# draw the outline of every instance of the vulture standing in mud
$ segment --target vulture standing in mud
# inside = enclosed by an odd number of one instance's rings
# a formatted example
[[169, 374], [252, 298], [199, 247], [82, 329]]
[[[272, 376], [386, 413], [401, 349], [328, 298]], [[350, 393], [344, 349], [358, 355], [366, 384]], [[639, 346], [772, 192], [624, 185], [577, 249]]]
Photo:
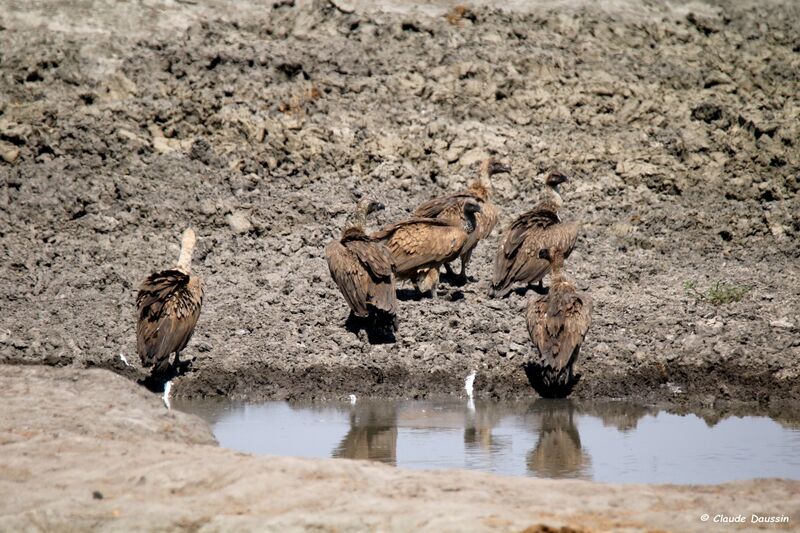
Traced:
[[563, 251], [564, 257], [568, 257], [575, 245], [578, 234], [578, 223], [561, 223], [558, 212], [563, 203], [558, 186], [568, 180], [566, 176], [558, 172], [553, 172], [546, 177], [548, 197], [533, 208], [519, 217], [511, 224], [501, 247], [496, 253], [492, 286], [489, 294], [493, 297], [506, 297], [516, 283], [532, 284], [538, 282], [541, 289], [543, 278], [550, 269], [549, 263], [538, 256], [540, 251], [547, 248], [555, 248]]
[[180, 254], [176, 268], [151, 274], [141, 285], [137, 297], [138, 318], [137, 333], [137, 350], [143, 367], [152, 367], [151, 376], [155, 377], [164, 375], [170, 367], [170, 354], [175, 353], [175, 368], [179, 369], [180, 361], [179, 356], [190, 340], [201, 311], [203, 296], [203, 290], [200, 278], [191, 274], [191, 258], [196, 239], [193, 229], [187, 229], [183, 234]]
[[[475, 201], [481, 208], [481, 212], [476, 215], [476, 230], [470, 234], [459, 255], [461, 262], [461, 271], [458, 277], [461, 283], [467, 283], [466, 267], [469, 262], [474, 249], [479, 241], [488, 237], [495, 227], [498, 217], [498, 210], [490, 200], [492, 188], [490, 178], [495, 174], [511, 172], [511, 167], [501, 163], [490, 157], [482, 162], [477, 180], [473, 181], [465, 191], [445, 196], [435, 198], [424, 203], [414, 212], [414, 216], [428, 218], [438, 218], [455, 222], [463, 219], [463, 206], [468, 201]], [[433, 270], [427, 275], [432, 278], [433, 284], [438, 277], [438, 269]], [[444, 263], [445, 268], [448, 274], [452, 275], [451, 265]]]
[[528, 332], [536, 347], [540, 357], [535, 370], [538, 375], [532, 382], [542, 396], [566, 396], [574, 383], [573, 374], [573, 365], [577, 360], [583, 340], [591, 324], [592, 300], [588, 295], [576, 291], [574, 284], [562, 273], [564, 254], [560, 249], [544, 250], [539, 253], [540, 258], [551, 263], [552, 279], [550, 289], [546, 295], [529, 299], [526, 317]]
[[425, 280], [427, 272], [431, 269], [438, 269], [442, 264], [450, 262], [458, 257], [469, 237], [476, 229], [476, 214], [481, 212], [481, 206], [473, 201], [466, 201], [462, 208], [463, 217], [453, 220], [434, 218], [413, 218], [399, 222], [372, 235], [374, 239], [384, 242], [391, 252], [396, 264], [396, 275], [398, 280], [411, 279], [419, 293], [430, 292], [432, 297], [436, 297], [436, 285], [435, 281], [429, 286], [421, 286], [421, 282]]
[[389, 322], [394, 330], [397, 331], [397, 305], [394, 274], [395, 265], [392, 255], [386, 246], [367, 235], [364, 230], [367, 216], [376, 211], [384, 209], [382, 204], [365, 199], [358, 203], [354, 214], [347, 223], [340, 239], [332, 241], [325, 249], [325, 255], [331, 275], [355, 316], [362, 318], [370, 317], [381, 322]]

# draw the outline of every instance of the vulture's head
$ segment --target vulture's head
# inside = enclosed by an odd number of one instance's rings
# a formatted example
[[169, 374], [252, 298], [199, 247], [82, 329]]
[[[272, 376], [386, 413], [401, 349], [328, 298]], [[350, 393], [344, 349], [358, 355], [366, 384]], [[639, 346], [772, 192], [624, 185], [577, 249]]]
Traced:
[[473, 215], [476, 213], [481, 212], [481, 206], [476, 202], [466, 202], [464, 205], [464, 215], [469, 216]]
[[510, 173], [512, 170], [511, 166], [503, 163], [493, 158], [489, 158], [488, 161], [489, 161], [487, 170], [487, 174], [490, 176], [497, 174], [504, 173]]
[[385, 209], [384, 205], [369, 198], [362, 198], [358, 203], [357, 212], [360, 216], [365, 218], [369, 215], [375, 212]]
[[485, 159], [481, 164], [480, 172], [481, 176], [490, 177], [496, 174], [505, 173], [511, 172], [511, 166], [502, 163], [493, 157], [488, 157], [490, 158]]
[[378, 211], [385, 210], [385, 205], [382, 203], [374, 201], [370, 201], [368, 204], [367, 209], [367, 213], [370, 214]]
[[545, 180], [547, 185], [553, 188], [558, 188], [559, 185], [568, 181], [568, 177], [564, 174], [559, 171], [556, 171], [549, 173]]

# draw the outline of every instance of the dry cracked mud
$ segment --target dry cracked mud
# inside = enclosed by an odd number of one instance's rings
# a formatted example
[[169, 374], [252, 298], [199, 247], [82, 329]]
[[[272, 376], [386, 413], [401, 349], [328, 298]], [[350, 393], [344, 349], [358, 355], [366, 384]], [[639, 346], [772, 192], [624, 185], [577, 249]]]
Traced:
[[[129, 4], [105, 0], [17, 2], [3, 0], [0, 11], [0, 363], [107, 368], [131, 378], [142, 376], [135, 357], [134, 302], [137, 285], [151, 271], [174, 264], [181, 230], [190, 224], [201, 236], [193, 267], [206, 283], [206, 302], [187, 356], [195, 358], [193, 371], [176, 380], [174, 393], [186, 397], [222, 395], [238, 398], [340, 397], [350, 393], [408, 397], [460, 392], [465, 375], [476, 369], [476, 394], [503, 398], [533, 394], [522, 368], [532, 350], [523, 321], [526, 294], [495, 301], [486, 297], [494, 251], [509, 220], [538, 201], [543, 174], [557, 168], [574, 177], [565, 191], [565, 218], [580, 220], [584, 228], [567, 270], [595, 300], [594, 322], [584, 345], [575, 397], [620, 397], [708, 406], [737, 401], [773, 406], [800, 401], [800, 227], [800, 5], [792, 1], [759, 2], [615, 2], [601, 9], [583, 2], [550, 2], [504, 10], [481, 4], [445, 16], [452, 4], [440, 2], [421, 10], [411, 2], [388, 2], [368, 9], [364, 3], [152, 2]], [[475, 281], [463, 287], [442, 286], [438, 300], [415, 299], [403, 288], [397, 343], [374, 345], [343, 327], [349, 310], [328, 276], [322, 248], [339, 233], [357, 194], [372, 194], [389, 206], [379, 224], [404, 217], [427, 198], [464, 187], [478, 160], [490, 153], [513, 165], [514, 171], [494, 181], [502, 219], [493, 236], [478, 246], [471, 267]], [[739, 301], [717, 305], [684, 288], [693, 281], [701, 293], [719, 281], [749, 289]]]

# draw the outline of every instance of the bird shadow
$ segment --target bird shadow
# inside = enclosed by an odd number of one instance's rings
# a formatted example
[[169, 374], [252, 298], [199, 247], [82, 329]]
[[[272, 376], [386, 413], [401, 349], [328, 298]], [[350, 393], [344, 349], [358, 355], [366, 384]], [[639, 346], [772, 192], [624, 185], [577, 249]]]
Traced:
[[414, 289], [409, 289], [397, 289], [396, 294], [398, 300], [403, 301], [422, 301], [423, 295]]
[[465, 295], [463, 291], [458, 290], [453, 292], [448, 295], [448, 299], [453, 302], [463, 300], [465, 299]]
[[138, 380], [137, 383], [143, 386], [151, 392], [159, 394], [163, 393], [165, 388], [166, 383], [191, 371], [193, 360], [185, 360], [169, 366], [166, 371], [156, 374], [152, 374]]
[[554, 384], [545, 379], [545, 375], [546, 369], [540, 364], [534, 362], [524, 363], [523, 367], [530, 385], [541, 397], [553, 399], [560, 398], [565, 398], [569, 396], [574, 388], [581, 378], [581, 374], [575, 374], [564, 384]]
[[460, 287], [464, 286], [469, 282], [474, 282], [476, 278], [469, 276], [465, 278], [457, 274], [453, 273], [452, 274], [445, 271], [446, 272], [440, 273], [440, 282], [445, 283], [451, 286]]
[[368, 343], [372, 345], [383, 344], [392, 344], [396, 342], [395, 329], [393, 319], [386, 317], [378, 317], [371, 315], [365, 318], [359, 317], [351, 312], [345, 324], [345, 329], [359, 337], [362, 331], [366, 335]]
[[527, 285], [525, 286], [519, 287], [511, 291], [509, 294], [512, 292], [519, 296], [526, 296], [528, 292], [531, 292], [540, 295], [547, 295], [549, 292], [549, 287], [541, 287], [537, 285]]

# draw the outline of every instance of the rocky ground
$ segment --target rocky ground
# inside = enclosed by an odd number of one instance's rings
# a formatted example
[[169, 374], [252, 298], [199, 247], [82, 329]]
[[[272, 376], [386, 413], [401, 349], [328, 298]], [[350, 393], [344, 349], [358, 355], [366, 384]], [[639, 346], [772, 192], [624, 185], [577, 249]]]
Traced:
[[[409, 472], [365, 461], [255, 457], [218, 448], [207, 425], [197, 417], [167, 410], [159, 399], [125, 379], [108, 371], [0, 365], [0, 512], [0, 530], [7, 531], [459, 531], [525, 531], [529, 533], [574, 533], [587, 531], [708, 531], [709, 524], [700, 521], [701, 514], [788, 516], [789, 524], [743, 524], [736, 531], [790, 530], [800, 517], [800, 481], [758, 480], [711, 486], [668, 486], [604, 485], [583, 481], [561, 481], [501, 477], [463, 471]], [[735, 526], [714, 524], [728, 531]]]
[[[477, 369], [476, 394], [506, 398], [533, 394], [522, 368], [532, 349], [524, 325], [525, 295], [495, 301], [486, 297], [493, 255], [507, 223], [538, 200], [543, 174], [557, 167], [575, 178], [565, 191], [566, 218], [581, 220], [584, 230], [567, 269], [595, 300], [594, 323], [584, 346], [576, 397], [625, 397], [713, 406], [729, 400], [773, 405], [800, 400], [800, 82], [800, 6], [795, 2], [616, 2], [601, 9], [579, 2], [545, 2], [504, 12], [483, 4], [450, 12], [447, 1], [416, 11], [411, 2], [389, 2], [368, 10], [363, 3], [211, 2], [156, 0], [135, 4], [98, 0], [0, 2], [0, 363], [108, 368], [132, 378], [141, 376], [134, 350], [134, 300], [138, 283], [152, 271], [174, 264], [182, 228], [191, 225], [201, 237], [193, 267], [206, 283], [206, 302], [187, 355], [196, 358], [193, 371], [175, 381], [178, 396], [224, 395], [240, 398], [334, 397], [352, 393], [403, 396], [459, 391], [469, 370]], [[397, 343], [374, 345], [343, 328], [349, 310], [328, 276], [322, 248], [338, 234], [357, 193], [373, 194], [389, 207], [379, 224], [402, 218], [429, 197], [462, 188], [487, 153], [513, 164], [514, 171], [494, 181], [502, 223], [472, 258], [473, 284], [442, 288], [437, 301], [412, 299], [403, 289]], [[739, 301], [714, 304], [706, 291], [719, 281], [748, 290]], [[113, 509], [106, 500], [90, 504]]]

